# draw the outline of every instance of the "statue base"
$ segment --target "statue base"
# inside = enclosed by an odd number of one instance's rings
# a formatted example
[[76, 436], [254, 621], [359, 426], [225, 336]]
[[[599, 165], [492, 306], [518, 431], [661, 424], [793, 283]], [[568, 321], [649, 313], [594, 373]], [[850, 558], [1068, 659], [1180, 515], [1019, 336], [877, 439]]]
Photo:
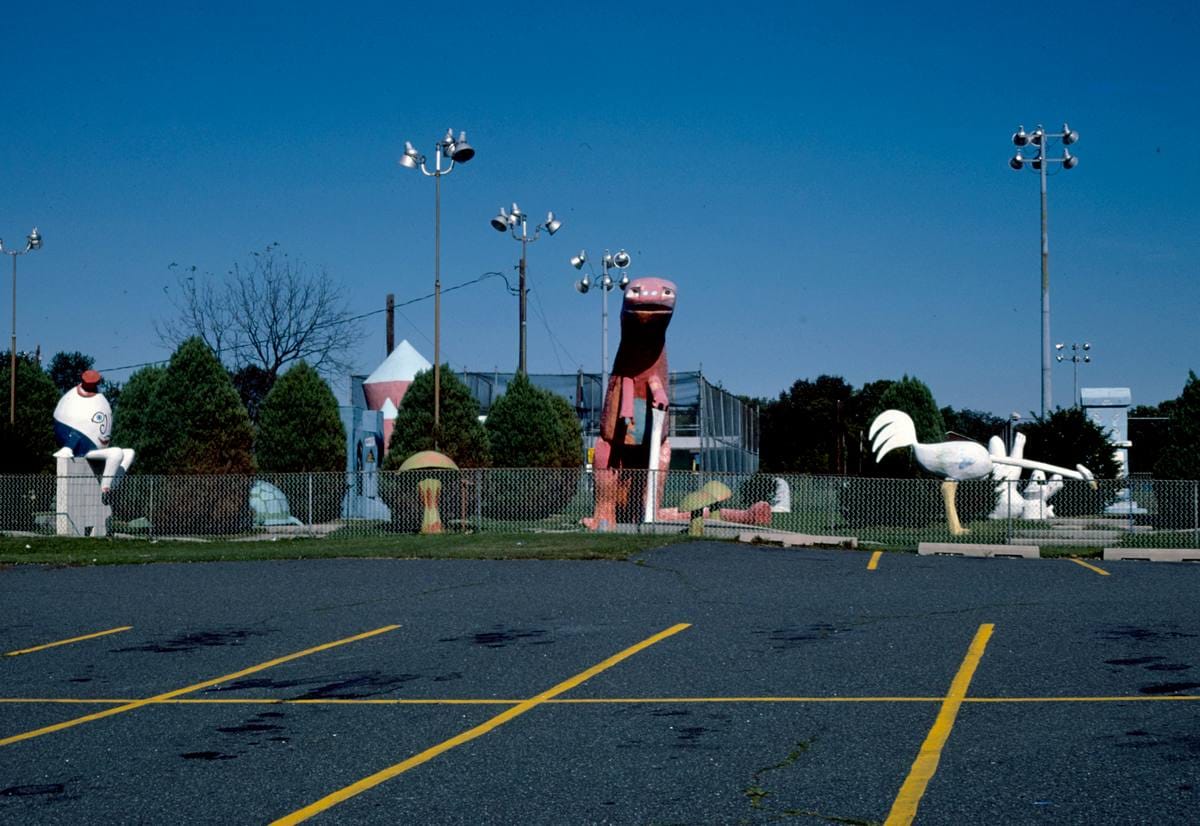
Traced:
[[104, 462], [74, 456], [69, 449], [65, 448], [55, 453], [57, 474], [55, 517], [56, 534], [62, 536], [106, 536], [108, 522], [113, 510], [104, 500], [101, 488]]

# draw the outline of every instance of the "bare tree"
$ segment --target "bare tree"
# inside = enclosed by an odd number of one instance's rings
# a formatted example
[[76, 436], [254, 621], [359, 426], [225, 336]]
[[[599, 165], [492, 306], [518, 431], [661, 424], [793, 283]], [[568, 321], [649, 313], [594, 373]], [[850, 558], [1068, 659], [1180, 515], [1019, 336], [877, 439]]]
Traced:
[[179, 317], [159, 324], [157, 330], [163, 343], [173, 347], [190, 336], [199, 336], [234, 370], [253, 364], [268, 373], [271, 383], [286, 365], [302, 359], [323, 373], [332, 374], [349, 370], [348, 354], [359, 335], [357, 320], [350, 314], [338, 287], [324, 269], [314, 272], [282, 251], [276, 243], [259, 252], [254, 252], [246, 264], [235, 264], [223, 279], [198, 274], [194, 267], [177, 279], [178, 293], [170, 297]]

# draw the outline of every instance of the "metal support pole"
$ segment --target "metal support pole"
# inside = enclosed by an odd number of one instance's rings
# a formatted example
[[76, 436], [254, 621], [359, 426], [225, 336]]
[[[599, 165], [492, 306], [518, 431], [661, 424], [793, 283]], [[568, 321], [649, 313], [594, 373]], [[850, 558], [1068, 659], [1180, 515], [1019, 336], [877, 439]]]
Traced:
[[601, 393], [607, 392], [609, 371], [608, 352], [608, 313], [607, 300], [609, 289], [602, 282], [601, 286], [602, 292], [602, 331], [601, 380]]
[[394, 321], [395, 315], [395, 301], [394, 294], [388, 293], [386, 297], [386, 352], [385, 356], [391, 354], [395, 347], [395, 325]]
[[440, 171], [433, 176], [435, 180], [435, 284], [434, 305], [435, 309], [434, 328], [434, 440], [436, 449], [440, 426], [440, 261], [440, 205], [441, 151], [440, 146], [436, 153], [436, 168]]
[[519, 350], [518, 373], [523, 375], [527, 374], [526, 367], [527, 299], [526, 277], [527, 269], [527, 241], [523, 224], [521, 241], [522, 249], [519, 270]]
[[1048, 254], [1047, 211], [1047, 181], [1046, 140], [1043, 136], [1039, 147], [1041, 222], [1041, 284], [1042, 374], [1041, 414], [1044, 419], [1052, 410], [1050, 316]]
[[11, 254], [12, 262], [12, 328], [10, 348], [10, 426], [15, 426], [16, 371], [16, 296], [17, 258], [16, 254]]

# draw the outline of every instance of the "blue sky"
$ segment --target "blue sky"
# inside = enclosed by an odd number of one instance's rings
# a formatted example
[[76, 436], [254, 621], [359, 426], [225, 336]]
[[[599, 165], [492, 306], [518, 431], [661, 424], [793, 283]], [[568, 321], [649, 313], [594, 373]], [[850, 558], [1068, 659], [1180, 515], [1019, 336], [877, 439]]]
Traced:
[[[6, 92], [0, 158], [0, 236], [13, 247], [37, 224], [46, 246], [18, 262], [18, 348], [89, 352], [103, 369], [167, 357], [152, 325], [171, 314], [172, 263], [217, 275], [272, 242], [343, 283], [351, 310], [365, 312], [432, 291], [434, 183], [395, 164], [407, 138], [428, 154], [447, 127], [466, 130], [478, 156], [443, 180], [443, 286], [498, 269], [514, 274], [521, 245], [489, 228], [491, 215], [514, 200], [535, 217], [554, 209], [564, 228], [530, 247], [529, 369], [534, 373], [600, 369], [600, 297], [575, 293], [568, 259], [580, 249], [628, 248], [633, 274], [673, 278], [680, 300], [668, 338], [672, 369], [696, 369], [735, 392], [773, 397], [797, 379], [837, 373], [854, 384], [908, 373], [928, 382], [940, 404], [1022, 414], [1040, 407], [1040, 283], [1038, 176], [1008, 168], [1016, 125], [1077, 128], [1079, 167], [1049, 179], [1052, 338], [1093, 344], [1094, 363], [1080, 367], [1080, 386], [1130, 386], [1136, 404], [1174, 398], [1199, 362], [1195, 318], [1200, 302], [1200, 56], [1200, 14], [1192, 4], [1073, 4], [1026, 6], [765, 3], [748, 7], [702, 3], [429, 6], [181, 3], [28, 4], [7, 9], [0, 72]], [[454, 368], [512, 370], [517, 360], [517, 303], [494, 278], [443, 298], [441, 349]], [[404, 307], [396, 332], [432, 358], [433, 302]], [[384, 355], [383, 316], [373, 316], [355, 350], [358, 369], [369, 372]], [[1054, 369], [1054, 402], [1070, 405], [1073, 375], [1067, 364]], [[8, 334], [10, 273], [0, 272], [0, 333]]]

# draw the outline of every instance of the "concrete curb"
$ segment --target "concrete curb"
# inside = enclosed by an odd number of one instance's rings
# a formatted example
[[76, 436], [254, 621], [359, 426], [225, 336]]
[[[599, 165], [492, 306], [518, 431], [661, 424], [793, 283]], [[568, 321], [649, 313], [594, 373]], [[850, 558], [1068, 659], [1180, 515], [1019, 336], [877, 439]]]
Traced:
[[950, 555], [988, 558], [1003, 557], [1040, 558], [1039, 547], [1030, 545], [1010, 545], [967, 543], [954, 543], [920, 542], [918, 546], [918, 555]]
[[1104, 548], [1102, 558], [1106, 561], [1129, 560], [1175, 562], [1200, 562], [1200, 549], [1131, 548], [1121, 547], [1119, 548]]
[[831, 546], [835, 547], [857, 549], [858, 545], [858, 537], [813, 535], [779, 531], [740, 532], [737, 537], [739, 542], [748, 543], [773, 543], [780, 544], [784, 547], [812, 547]]

